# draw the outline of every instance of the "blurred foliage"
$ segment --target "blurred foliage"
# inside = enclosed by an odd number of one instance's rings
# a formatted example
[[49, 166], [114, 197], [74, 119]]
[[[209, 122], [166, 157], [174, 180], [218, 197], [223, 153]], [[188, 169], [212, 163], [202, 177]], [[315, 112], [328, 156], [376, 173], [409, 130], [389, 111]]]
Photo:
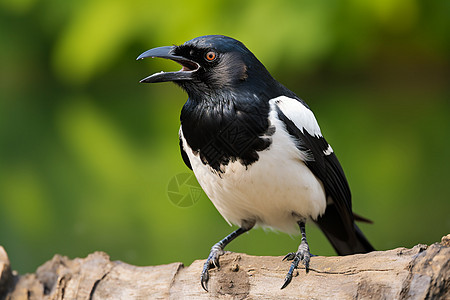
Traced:
[[[308, 102], [315, 112], [325, 134], [339, 157], [348, 177], [354, 197], [354, 210], [375, 221], [373, 225], [361, 224], [362, 229], [378, 250], [438, 241], [441, 236], [450, 232], [449, 170], [450, 128], [450, 2], [409, 0], [347, 1], [173, 1], [169, 4], [155, 1], [83, 0], [78, 1], [0, 0], [0, 243], [8, 251], [14, 268], [22, 272], [30, 272], [57, 252], [74, 258], [101, 249], [113, 257], [133, 264], [148, 265], [181, 261], [189, 265], [194, 259], [207, 257], [211, 245], [231, 231], [204, 194], [194, 206], [186, 208], [175, 207], [167, 197], [167, 184], [175, 175], [189, 171], [183, 164], [178, 147], [179, 112], [187, 96], [172, 84], [139, 85], [138, 80], [160, 69], [170, 70], [175, 64], [161, 60], [134, 61], [138, 54], [153, 47], [180, 43], [200, 35], [225, 34], [243, 41], [278, 79]], [[298, 237], [255, 230], [230, 245], [228, 249], [258, 255], [283, 255], [298, 248]], [[322, 255], [335, 254], [315, 226], [308, 226], [312, 253]]]

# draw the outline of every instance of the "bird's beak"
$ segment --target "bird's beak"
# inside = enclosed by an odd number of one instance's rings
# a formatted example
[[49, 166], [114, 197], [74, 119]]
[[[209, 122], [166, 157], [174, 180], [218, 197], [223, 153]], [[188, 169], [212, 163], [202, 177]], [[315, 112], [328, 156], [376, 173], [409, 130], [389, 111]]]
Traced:
[[182, 67], [181, 71], [171, 72], [162, 72], [156, 73], [145, 78], [140, 81], [142, 83], [151, 83], [173, 81], [179, 81], [192, 80], [194, 72], [198, 70], [200, 66], [196, 62], [181, 56], [177, 56], [172, 54], [175, 47], [173, 46], [165, 46], [151, 49], [145, 52], [138, 56], [137, 60], [143, 59], [147, 57], [155, 57], [169, 59], [179, 63]]

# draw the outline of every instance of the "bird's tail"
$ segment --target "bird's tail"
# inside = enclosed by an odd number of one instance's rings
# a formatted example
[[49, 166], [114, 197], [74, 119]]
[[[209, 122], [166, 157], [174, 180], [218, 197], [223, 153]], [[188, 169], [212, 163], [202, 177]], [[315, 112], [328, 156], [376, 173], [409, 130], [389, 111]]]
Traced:
[[349, 255], [359, 253], [367, 253], [375, 250], [356, 224], [353, 221], [350, 225], [341, 218], [334, 206], [329, 206], [325, 215], [319, 217], [316, 223], [323, 232], [338, 254], [339, 255]]

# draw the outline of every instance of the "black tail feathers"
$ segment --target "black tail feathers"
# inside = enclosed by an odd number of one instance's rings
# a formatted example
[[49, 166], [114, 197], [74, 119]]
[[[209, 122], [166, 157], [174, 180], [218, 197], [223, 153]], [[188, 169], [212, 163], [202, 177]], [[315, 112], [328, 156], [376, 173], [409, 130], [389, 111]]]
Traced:
[[335, 250], [339, 255], [349, 255], [359, 253], [367, 253], [375, 250], [374, 248], [364, 235], [356, 224], [351, 220], [343, 220], [334, 206], [328, 206], [326, 213], [317, 219], [316, 223], [323, 232]]

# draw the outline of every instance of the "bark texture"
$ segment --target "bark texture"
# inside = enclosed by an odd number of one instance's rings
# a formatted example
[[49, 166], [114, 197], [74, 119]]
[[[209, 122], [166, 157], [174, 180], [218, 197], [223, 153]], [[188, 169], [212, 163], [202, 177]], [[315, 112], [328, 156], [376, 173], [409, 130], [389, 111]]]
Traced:
[[38, 268], [34, 274], [18, 275], [11, 271], [11, 267], [5, 250], [0, 246], [0, 298], [9, 299], [200, 299], [385, 299], [450, 299], [450, 235], [446, 235], [440, 242], [429, 246], [419, 244], [411, 249], [402, 248], [340, 257], [312, 257], [308, 274], [302, 266], [295, 272], [295, 276], [287, 288], [280, 290], [290, 263], [281, 261], [283, 257], [260, 257], [228, 252], [220, 258], [221, 268], [210, 270], [209, 292], [205, 292], [200, 285], [200, 273], [205, 260], [197, 260], [187, 267], [180, 263], [156, 266], [138, 267], [118, 261], [111, 261], [108, 255], [102, 252], [96, 252], [84, 258], [71, 259], [58, 255]]

